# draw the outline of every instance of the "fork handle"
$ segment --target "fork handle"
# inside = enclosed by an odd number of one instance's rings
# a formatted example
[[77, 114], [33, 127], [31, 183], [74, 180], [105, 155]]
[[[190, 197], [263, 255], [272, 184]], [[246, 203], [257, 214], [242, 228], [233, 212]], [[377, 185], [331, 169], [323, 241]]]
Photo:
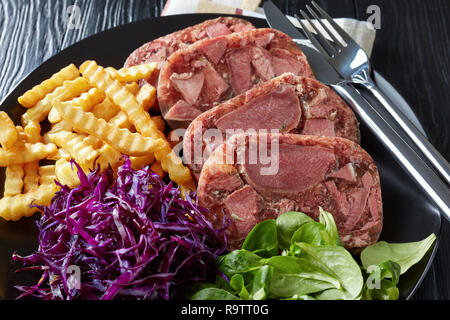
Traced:
[[398, 128], [404, 132], [420, 155], [421, 152], [425, 159], [426, 158], [448, 184], [450, 185], [450, 165], [447, 161], [431, 143], [403, 113], [376, 85], [374, 81], [370, 77], [366, 77], [366, 81], [358, 82], [371, 92], [381, 105], [383, 108], [390, 116], [385, 117], [386, 121], [393, 127], [397, 129]]
[[383, 144], [394, 156], [396, 160], [422, 190], [427, 194], [430, 199], [443, 214], [446, 219], [450, 222], [450, 189], [428, 165], [424, 161], [397, 133], [380, 115], [374, 107], [363, 97], [359, 93], [351, 84], [345, 83], [341, 83], [336, 85], [330, 85], [352, 108], [359, 116], [363, 122], [367, 124], [369, 128]]

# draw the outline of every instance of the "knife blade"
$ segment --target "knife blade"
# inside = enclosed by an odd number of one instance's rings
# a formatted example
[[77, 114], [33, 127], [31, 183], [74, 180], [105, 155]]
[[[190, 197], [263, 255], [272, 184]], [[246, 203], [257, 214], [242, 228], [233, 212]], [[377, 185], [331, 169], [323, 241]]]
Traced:
[[289, 35], [300, 48], [306, 56], [309, 63], [314, 74], [319, 81], [325, 83], [331, 83], [335, 84], [343, 80], [335, 70], [326, 60], [310, 43], [304, 36], [292, 23], [271, 1], [266, 1], [263, 6], [267, 21], [270, 27], [278, 30]]
[[266, 16], [268, 24], [271, 28], [279, 30], [290, 36], [291, 38], [296, 39], [307, 39], [286, 17], [275, 5], [272, 1], [266, 1], [263, 6], [264, 12]]

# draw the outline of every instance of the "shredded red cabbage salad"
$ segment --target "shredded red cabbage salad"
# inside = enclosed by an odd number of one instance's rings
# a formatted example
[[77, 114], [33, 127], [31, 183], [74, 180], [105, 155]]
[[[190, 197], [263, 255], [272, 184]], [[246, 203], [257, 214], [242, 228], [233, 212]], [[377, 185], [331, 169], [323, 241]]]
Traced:
[[129, 159], [118, 170], [116, 179], [111, 168], [100, 174], [99, 168], [86, 175], [76, 163], [81, 185], [72, 189], [62, 185], [49, 206], [41, 208], [44, 214], [37, 224], [40, 232], [38, 251], [24, 258], [14, 253], [13, 260], [26, 266], [23, 270], [41, 270], [43, 275], [35, 286], [15, 286], [23, 293], [18, 297], [31, 296], [44, 299], [173, 299], [180, 295], [184, 286], [197, 281], [201, 282], [217, 273], [215, 259], [226, 250], [225, 221], [222, 229], [215, 229], [206, 219], [207, 209], [198, 206], [195, 194], [187, 195], [185, 201], [181, 196], [178, 188], [164, 182], [147, 167], [141, 170], [132, 170]]

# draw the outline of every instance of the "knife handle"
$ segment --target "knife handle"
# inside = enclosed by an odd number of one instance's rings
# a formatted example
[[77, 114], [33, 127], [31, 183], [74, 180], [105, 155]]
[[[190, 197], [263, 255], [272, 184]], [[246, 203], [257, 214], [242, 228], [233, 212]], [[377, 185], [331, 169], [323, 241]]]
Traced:
[[382, 92], [376, 85], [372, 79], [368, 78], [363, 82], [358, 82], [362, 85], [373, 94], [373, 95], [381, 105], [381, 111], [385, 110], [388, 115], [384, 117], [388, 123], [395, 128], [397, 132], [401, 132], [406, 135], [406, 139], [412, 142], [413, 147], [417, 150], [417, 152], [425, 158], [450, 186], [450, 165], [447, 161], [430, 142], [402, 112], [395, 104], [391, 102], [389, 98], [385, 96]]
[[430, 199], [442, 213], [447, 220], [450, 221], [450, 189], [440, 178], [397, 133], [380, 115], [374, 107], [367, 102], [352, 85], [345, 83], [341, 83], [336, 85], [330, 85], [352, 108], [360, 118], [369, 128], [387, 149], [390, 150], [396, 160], [415, 182], [427, 195]]

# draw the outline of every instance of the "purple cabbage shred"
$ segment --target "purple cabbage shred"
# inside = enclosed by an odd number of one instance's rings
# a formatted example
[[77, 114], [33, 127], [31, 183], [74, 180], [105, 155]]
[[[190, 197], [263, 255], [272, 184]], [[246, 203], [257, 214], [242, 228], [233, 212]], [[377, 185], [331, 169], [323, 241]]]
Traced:
[[46, 300], [101, 299], [173, 299], [181, 296], [186, 285], [196, 282], [203, 282], [217, 274], [215, 259], [226, 251], [225, 220], [222, 229], [217, 229], [205, 218], [209, 213], [207, 209], [198, 206], [195, 193], [182, 198], [179, 189], [163, 181], [147, 167], [141, 170], [133, 170], [127, 157], [115, 176], [111, 168], [101, 173], [99, 167], [86, 175], [76, 163], [81, 185], [72, 189], [62, 184], [49, 206], [40, 208], [44, 213], [37, 223], [39, 230], [39, 246], [36, 252], [26, 257], [14, 253], [13, 260], [26, 266], [23, 270], [39, 270], [43, 275], [35, 286], [16, 286], [22, 293], [18, 298], [29, 296]]

